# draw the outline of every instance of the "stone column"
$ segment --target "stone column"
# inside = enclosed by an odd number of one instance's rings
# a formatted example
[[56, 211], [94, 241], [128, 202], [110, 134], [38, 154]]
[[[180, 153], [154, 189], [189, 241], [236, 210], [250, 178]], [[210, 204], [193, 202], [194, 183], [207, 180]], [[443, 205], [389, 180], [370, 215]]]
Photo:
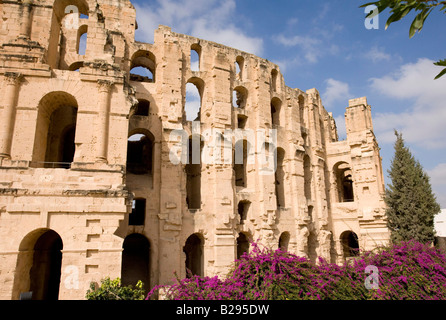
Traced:
[[32, 1], [30, 0], [24, 0], [22, 6], [23, 10], [22, 13], [22, 19], [20, 27], [20, 37], [29, 38], [30, 36], [30, 30], [32, 5]]
[[108, 140], [109, 136], [109, 121], [110, 99], [110, 94], [114, 83], [112, 81], [104, 80], [98, 80], [99, 90], [99, 102], [97, 135], [96, 150], [96, 162], [108, 163], [107, 162]]
[[21, 73], [7, 72], [4, 75], [4, 81], [5, 85], [3, 89], [4, 91], [3, 110], [1, 111], [0, 124], [0, 157], [7, 158], [11, 158], [11, 147], [14, 127], [16, 106], [17, 101], [17, 97], [19, 85], [23, 77]]

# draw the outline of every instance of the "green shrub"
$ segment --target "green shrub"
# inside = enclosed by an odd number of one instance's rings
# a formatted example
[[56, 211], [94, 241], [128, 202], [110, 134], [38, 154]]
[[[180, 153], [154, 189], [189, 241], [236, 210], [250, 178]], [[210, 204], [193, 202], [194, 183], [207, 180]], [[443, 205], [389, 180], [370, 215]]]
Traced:
[[119, 277], [114, 280], [112, 280], [108, 277], [101, 280], [101, 284], [99, 288], [95, 288], [95, 283], [90, 283], [90, 289], [87, 291], [86, 296], [87, 300], [143, 300], [145, 297], [145, 292], [143, 288], [143, 283], [139, 280], [134, 289], [131, 285], [129, 286], [121, 286], [121, 281]]

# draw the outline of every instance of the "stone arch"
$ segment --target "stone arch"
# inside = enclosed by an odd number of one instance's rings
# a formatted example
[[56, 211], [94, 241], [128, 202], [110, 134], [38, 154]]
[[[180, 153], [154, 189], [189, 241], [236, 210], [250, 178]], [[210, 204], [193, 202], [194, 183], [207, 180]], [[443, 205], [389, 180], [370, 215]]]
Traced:
[[279, 98], [275, 97], [271, 100], [271, 122], [272, 126], [280, 126], [281, 124], [281, 112], [282, 102]]
[[243, 109], [246, 107], [248, 95], [248, 91], [245, 87], [241, 86], [238, 86], [234, 88], [233, 93], [233, 107]]
[[236, 57], [235, 62], [235, 75], [237, 80], [242, 81], [243, 81], [245, 75], [244, 64], [245, 60], [243, 56], [240, 55]]
[[85, 0], [55, 0], [53, 4], [53, 12], [51, 20], [51, 27], [48, 50], [47, 53], [47, 59], [50, 66], [55, 69], [64, 68], [65, 63], [60, 55], [67, 49], [60, 42], [60, 35], [62, 30], [69, 31], [72, 29], [79, 29], [79, 26], [74, 23], [74, 20], [67, 21], [64, 19], [69, 14], [89, 16], [89, 3]]
[[186, 273], [188, 277], [191, 275], [204, 276], [204, 239], [202, 235], [198, 233], [194, 233], [188, 237], [183, 248], [183, 252], [185, 253], [186, 257], [185, 261]]
[[349, 163], [341, 161], [336, 163], [333, 167], [333, 173], [335, 181], [337, 197], [337, 202], [354, 202], [354, 195], [352, 175], [352, 169]]
[[247, 233], [243, 232], [240, 232], [237, 237], [236, 242], [236, 258], [239, 260], [244, 253], [249, 253], [250, 243], [250, 237]]
[[122, 262], [121, 269], [121, 283], [126, 286], [129, 285], [135, 286], [138, 280], [142, 281], [144, 285], [144, 289], [148, 291], [150, 287], [150, 274], [151, 252], [151, 247], [150, 242], [144, 235], [137, 233], [133, 233], [126, 236], [123, 242]]
[[32, 300], [57, 300], [59, 293], [61, 271], [63, 242], [59, 234], [52, 229], [42, 228], [31, 231], [23, 238], [19, 246], [19, 250], [14, 278], [13, 291], [12, 299], [18, 299], [21, 293], [32, 291]]
[[130, 63], [130, 80], [144, 82], [155, 82], [156, 70], [156, 59], [155, 55], [151, 52], [147, 50], [137, 50], [132, 56]]
[[126, 168], [127, 172], [138, 175], [143, 174], [147, 174], [151, 175], [153, 172], [154, 145], [155, 139], [153, 135], [148, 129], [138, 128], [131, 131], [129, 135], [127, 150], [127, 157]]
[[[187, 121], [199, 121], [201, 118], [201, 113], [203, 97], [204, 89], [205, 85], [204, 81], [200, 78], [196, 77], [191, 77], [186, 83], [186, 90], [184, 96], [183, 118]], [[198, 97], [194, 96], [196, 91], [196, 94], [198, 94]]]
[[195, 43], [191, 45], [190, 50], [190, 67], [191, 71], [200, 71], [201, 69], [201, 64], [202, 56], [201, 58], [202, 51], [202, 47], [197, 43]]
[[280, 250], [285, 252], [288, 251], [288, 248], [290, 240], [290, 233], [287, 231], [283, 232], [282, 232], [279, 238], [279, 241], [278, 246]]
[[358, 256], [360, 252], [359, 247], [359, 242], [358, 237], [356, 233], [350, 230], [348, 230], [343, 232], [340, 236], [340, 240], [342, 247], [342, 253], [344, 258], [355, 257], [353, 256]]
[[[63, 91], [53, 91], [43, 96], [38, 105], [38, 111], [33, 152], [33, 161], [40, 166], [60, 167], [69, 168], [74, 158], [75, 149], [75, 136], [77, 117], [77, 111], [78, 105], [76, 100], [73, 95]], [[71, 130], [70, 134], [66, 136], [67, 130]]]

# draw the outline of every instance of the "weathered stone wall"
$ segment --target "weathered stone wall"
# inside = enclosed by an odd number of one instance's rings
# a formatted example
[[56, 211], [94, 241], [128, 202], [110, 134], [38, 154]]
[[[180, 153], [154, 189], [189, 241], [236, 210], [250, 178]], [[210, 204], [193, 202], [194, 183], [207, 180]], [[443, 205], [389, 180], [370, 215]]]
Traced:
[[[334, 117], [325, 110], [317, 89], [304, 91], [287, 87], [278, 66], [260, 57], [212, 42], [173, 32], [169, 27], [161, 26], [156, 30], [153, 45], [134, 41], [135, 10], [129, 1], [11, 1], [0, 5], [3, 19], [0, 31], [0, 89], [4, 94], [0, 101], [0, 231], [0, 246], [0, 299], [18, 299], [20, 294], [37, 287], [36, 273], [41, 275], [40, 283], [52, 283], [42, 270], [56, 260], [57, 252], [61, 252], [60, 277], [58, 297], [62, 299], [83, 299], [90, 282], [106, 277], [123, 277], [123, 283], [140, 275], [146, 283], [146, 288], [171, 282], [174, 272], [186, 277], [186, 267], [201, 275], [225, 274], [233, 262], [249, 245], [246, 240], [253, 240], [273, 248], [282, 248], [314, 260], [318, 255], [338, 264], [355, 254], [353, 249], [368, 250], [388, 240], [382, 196], [384, 189], [379, 149], [373, 131], [370, 108], [365, 98], [350, 100], [346, 113], [347, 141], [338, 141]], [[259, 159], [265, 146], [260, 138], [249, 140], [245, 145], [255, 162], [246, 161], [243, 171], [231, 162], [241, 139], [232, 136], [212, 150], [228, 155], [231, 161], [204, 163], [195, 167], [171, 161], [171, 152], [177, 144], [175, 133], [182, 129], [186, 139], [197, 134], [192, 123], [186, 119], [186, 83], [194, 83], [200, 95], [199, 123], [201, 135], [208, 130], [263, 130], [271, 135], [272, 129], [277, 130], [277, 141], [270, 144], [270, 156], [277, 155], [278, 165], [275, 173], [265, 175]], [[64, 12], [68, 5], [74, 5], [82, 15], [76, 28], [72, 27], [73, 16]], [[129, 218], [137, 215], [137, 203], [145, 203], [143, 223], [132, 223]], [[86, 55], [78, 55], [80, 35], [87, 32]], [[203, 154], [216, 145], [214, 140], [202, 135]], [[199, 54], [198, 72], [191, 69], [191, 49]], [[147, 77], [131, 72], [135, 66], [149, 69]], [[49, 258], [40, 253], [45, 246], [56, 253]], [[237, 91], [238, 107], [233, 101], [233, 91]], [[40, 288], [39, 295], [55, 290]], [[55, 249], [60, 237], [62, 249]]]

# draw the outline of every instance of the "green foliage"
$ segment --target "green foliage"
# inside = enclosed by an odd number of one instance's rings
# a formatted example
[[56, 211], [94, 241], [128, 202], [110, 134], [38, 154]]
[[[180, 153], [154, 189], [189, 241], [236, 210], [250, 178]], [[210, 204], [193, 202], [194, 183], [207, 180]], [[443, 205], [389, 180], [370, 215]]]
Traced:
[[388, 220], [388, 226], [391, 231], [391, 241], [407, 241], [413, 239], [422, 243], [431, 243], [434, 239], [434, 216], [440, 212], [440, 207], [436, 200], [431, 187], [428, 176], [424, 171], [421, 165], [412, 155], [409, 149], [404, 145], [404, 141], [401, 134], [395, 131], [397, 138], [395, 145], [395, 153], [389, 171], [388, 170], [391, 181], [386, 192], [385, 201], [388, 207], [386, 212]]
[[95, 284], [90, 282], [90, 288], [85, 295], [88, 300], [143, 300], [145, 297], [145, 293], [143, 287], [143, 283], [139, 280], [134, 289], [131, 285], [129, 286], [121, 286], [121, 281], [119, 277], [114, 280], [112, 280], [108, 277], [101, 280], [101, 284], [99, 288], [95, 288]]
[[[421, 31], [428, 16], [435, 8], [440, 7], [440, 11], [446, 14], [446, 1], [430, 0], [379, 0], [381, 1], [370, 2], [359, 7], [365, 7], [369, 5], [376, 5], [380, 14], [389, 7], [391, 14], [386, 23], [385, 28], [386, 30], [389, 25], [402, 19], [413, 10], [416, 14], [409, 29], [409, 38], [412, 38], [416, 33]], [[446, 60], [441, 60], [433, 64], [439, 66], [446, 66]], [[446, 67], [434, 78], [437, 79], [446, 74]], [[366, 17], [371, 17], [373, 10], [372, 12]]]

